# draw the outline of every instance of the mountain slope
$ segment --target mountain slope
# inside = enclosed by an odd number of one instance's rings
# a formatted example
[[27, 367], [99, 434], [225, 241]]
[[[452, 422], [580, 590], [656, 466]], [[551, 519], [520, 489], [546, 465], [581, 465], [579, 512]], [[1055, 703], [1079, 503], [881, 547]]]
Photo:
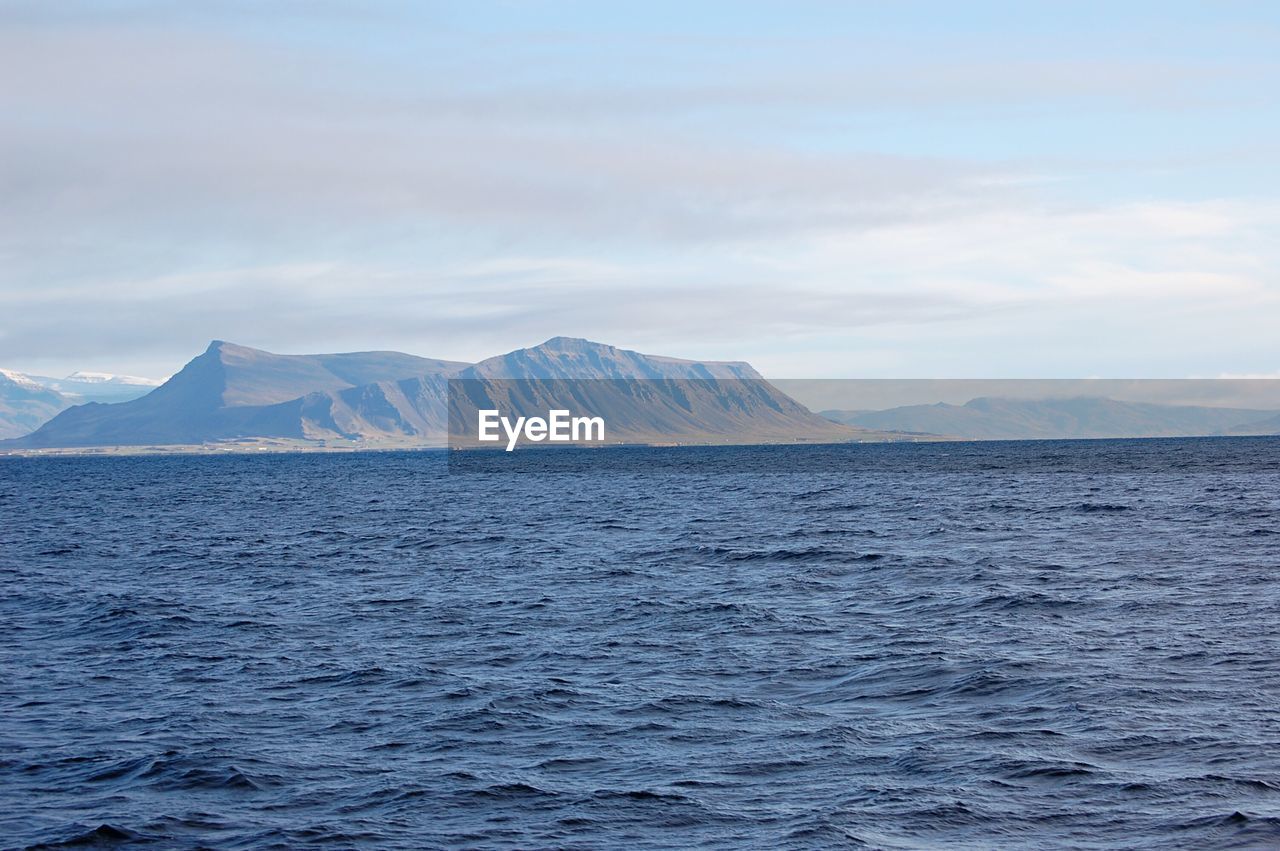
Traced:
[[234, 430], [240, 436], [277, 437], [317, 441], [341, 440], [395, 444], [442, 444], [447, 433], [445, 376], [431, 375], [397, 381], [380, 381], [336, 391], [313, 392], [299, 398], [269, 406], [245, 407], [223, 415], [236, 418]]
[[267, 405], [295, 399], [309, 392], [336, 391], [379, 381], [393, 381], [426, 375], [450, 373], [464, 368], [468, 364], [420, 357], [396, 352], [369, 352], [309, 355], [281, 355], [221, 341], [214, 341], [204, 354], [192, 361], [163, 387], [180, 386], [184, 392], [210, 399], [216, 390], [217, 403], [227, 407]]
[[881, 411], [825, 411], [821, 414], [831, 420], [861, 427], [925, 433], [976, 439], [1037, 439], [1202, 436], [1236, 433], [1234, 429], [1263, 420], [1276, 412], [1245, 409], [1163, 405], [1127, 402], [1095, 397], [1035, 400], [981, 397], [960, 405], [945, 404], [904, 406]]

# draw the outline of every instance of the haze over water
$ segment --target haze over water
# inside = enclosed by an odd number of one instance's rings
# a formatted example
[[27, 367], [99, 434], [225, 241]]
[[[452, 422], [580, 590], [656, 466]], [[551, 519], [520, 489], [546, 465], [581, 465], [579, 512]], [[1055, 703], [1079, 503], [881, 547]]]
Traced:
[[[1235, 439], [601, 451], [575, 453], [575, 472], [553, 475], [450, 475], [442, 453], [201, 457], [9, 458], [0, 463], [0, 778], [0, 825], [6, 846], [110, 840], [227, 847], [368, 846], [386, 847], [1165, 848], [1273, 847], [1280, 843], [1280, 596], [1280, 439]], [[804, 475], [740, 472], [783, 469], [783, 456]]]

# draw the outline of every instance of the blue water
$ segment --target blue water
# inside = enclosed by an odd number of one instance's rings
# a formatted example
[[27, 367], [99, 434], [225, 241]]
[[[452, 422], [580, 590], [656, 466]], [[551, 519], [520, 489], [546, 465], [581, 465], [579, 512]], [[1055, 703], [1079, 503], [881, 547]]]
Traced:
[[[575, 471], [551, 475], [450, 475], [440, 453], [276, 456], [0, 459], [0, 845], [150, 843], [152, 847], [797, 848], [1195, 848], [1280, 847], [1280, 439], [576, 452]], [[706, 473], [707, 458], [731, 469], [783, 469], [803, 457], [798, 474]]]

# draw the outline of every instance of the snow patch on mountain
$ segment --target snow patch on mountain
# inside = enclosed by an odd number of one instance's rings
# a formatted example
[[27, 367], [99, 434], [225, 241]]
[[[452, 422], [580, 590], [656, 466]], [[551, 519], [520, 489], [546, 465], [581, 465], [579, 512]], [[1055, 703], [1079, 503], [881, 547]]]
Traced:
[[26, 389], [33, 390], [45, 390], [49, 388], [28, 375], [7, 369], [0, 368], [0, 378], [6, 379], [10, 382]]
[[64, 380], [81, 383], [96, 384], [110, 384], [153, 387], [162, 385], [163, 381], [143, 377], [86, 371], [77, 371], [67, 376]]

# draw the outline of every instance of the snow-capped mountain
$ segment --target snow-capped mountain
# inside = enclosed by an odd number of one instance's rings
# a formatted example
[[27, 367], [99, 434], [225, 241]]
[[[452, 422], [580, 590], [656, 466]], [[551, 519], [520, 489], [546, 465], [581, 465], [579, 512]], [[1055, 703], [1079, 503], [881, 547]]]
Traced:
[[61, 379], [43, 376], [26, 376], [31, 380], [68, 397], [76, 404], [87, 402], [101, 402], [112, 403], [128, 401], [139, 398], [164, 382], [141, 377], [89, 371], [77, 371]]
[[147, 394], [163, 382], [147, 378], [98, 372], [80, 371], [61, 379], [27, 374], [0, 367], [0, 438], [18, 437], [29, 433], [66, 408], [90, 402], [114, 403], [127, 402]]
[[62, 380], [62, 382], [99, 385], [104, 384], [151, 387], [156, 387], [162, 385], [163, 381], [143, 377], [84, 371], [76, 371]]
[[0, 369], [0, 438], [18, 437], [29, 433], [72, 404], [72, 400], [57, 391], [43, 385], [36, 378], [10, 370]]
[[30, 390], [37, 390], [48, 389], [48, 385], [42, 383], [35, 378], [26, 374], [6, 369], [0, 368], [0, 384], [9, 384]]

